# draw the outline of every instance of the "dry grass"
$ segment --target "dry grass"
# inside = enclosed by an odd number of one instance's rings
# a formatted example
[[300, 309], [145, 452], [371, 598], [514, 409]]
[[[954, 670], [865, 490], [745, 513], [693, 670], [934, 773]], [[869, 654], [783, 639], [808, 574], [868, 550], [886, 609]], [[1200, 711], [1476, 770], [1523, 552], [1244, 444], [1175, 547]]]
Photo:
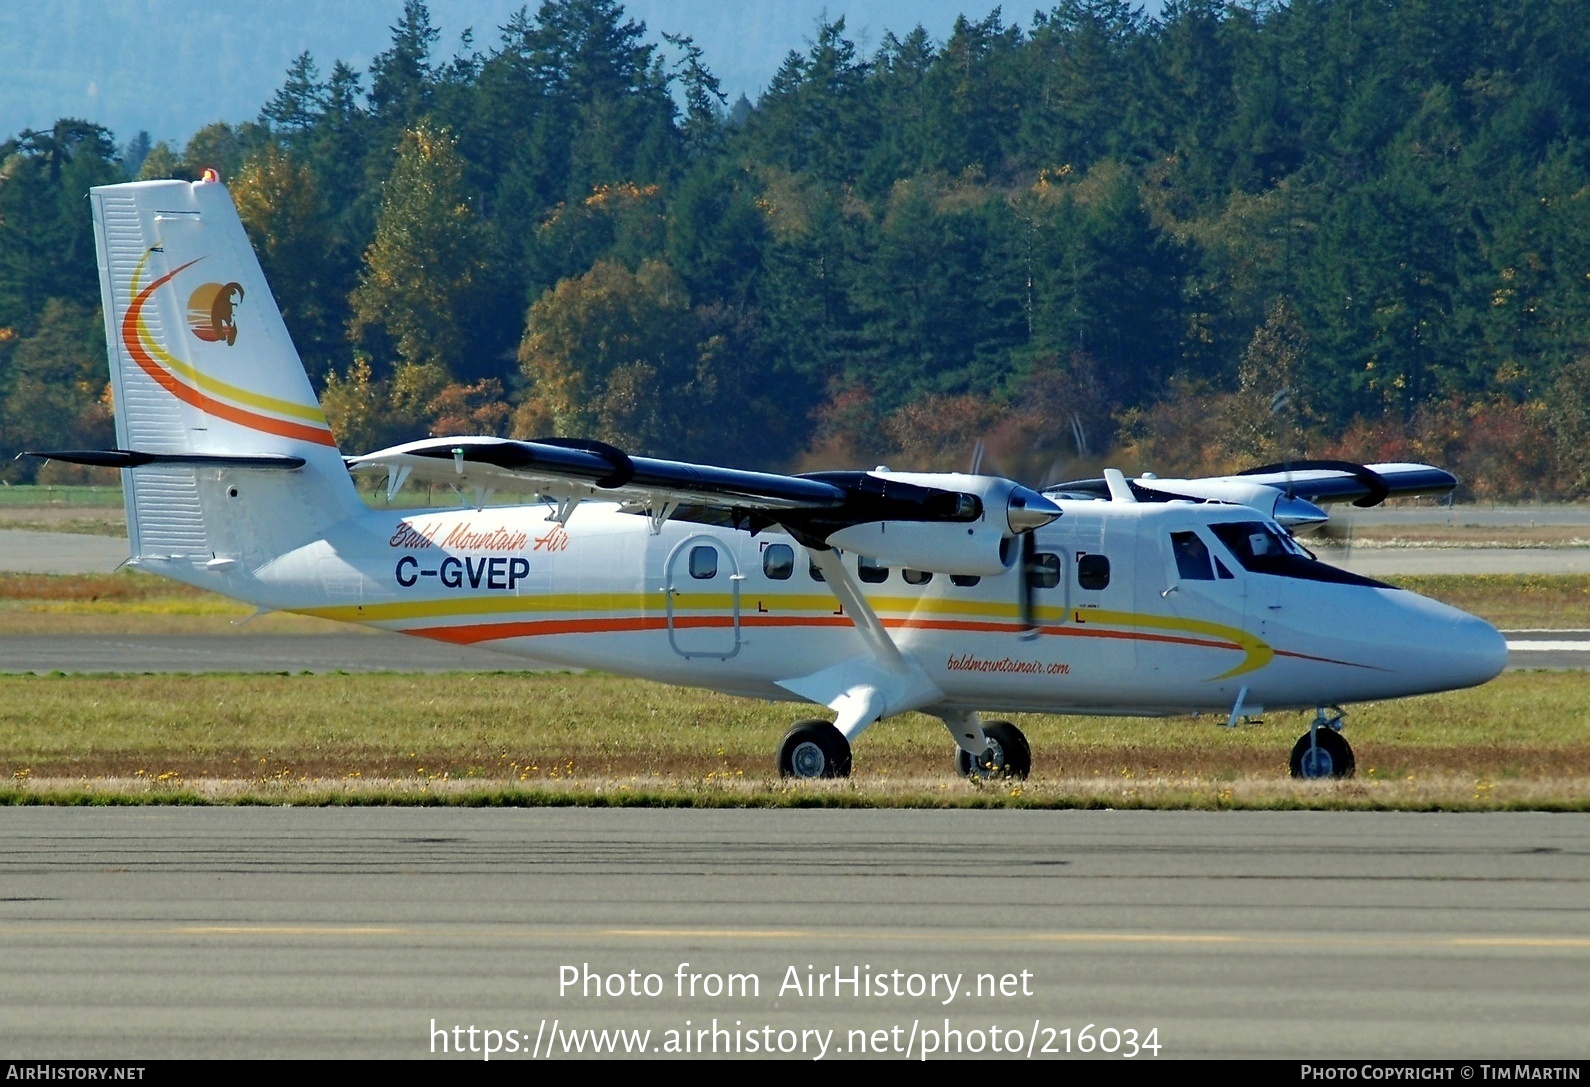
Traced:
[[434, 805], [447, 806], [728, 807], [1090, 808], [1094, 809], [1498, 811], [1590, 811], [1590, 779], [1555, 779], [1537, 782], [1495, 782], [1459, 776], [1438, 777], [1416, 783], [1359, 779], [1341, 782], [1211, 781], [1191, 777], [1114, 781], [1062, 778], [982, 783], [944, 776], [913, 779], [788, 782], [766, 775], [755, 778], [631, 777], [584, 776], [529, 783], [417, 778], [385, 779], [288, 777], [265, 779], [98, 778], [30, 778], [0, 789], [0, 804], [84, 804], [88, 805], [189, 804], [352, 806]]
[[240, 634], [365, 633], [360, 628], [309, 617], [275, 613], [253, 618], [252, 606], [201, 589], [130, 570], [112, 574], [52, 575], [0, 573], [0, 635], [135, 634], [203, 634], [232, 637]]

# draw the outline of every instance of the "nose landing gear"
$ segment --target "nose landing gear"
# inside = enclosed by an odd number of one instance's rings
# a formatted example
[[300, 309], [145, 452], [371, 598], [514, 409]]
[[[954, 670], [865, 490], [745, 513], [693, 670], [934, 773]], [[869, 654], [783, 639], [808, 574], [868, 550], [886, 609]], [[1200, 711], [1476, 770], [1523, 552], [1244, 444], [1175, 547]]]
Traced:
[[1290, 758], [1291, 777], [1304, 779], [1351, 778], [1355, 771], [1355, 761], [1351, 746], [1340, 733], [1344, 716], [1340, 709], [1319, 707], [1308, 732], [1301, 737], [1293, 748]]

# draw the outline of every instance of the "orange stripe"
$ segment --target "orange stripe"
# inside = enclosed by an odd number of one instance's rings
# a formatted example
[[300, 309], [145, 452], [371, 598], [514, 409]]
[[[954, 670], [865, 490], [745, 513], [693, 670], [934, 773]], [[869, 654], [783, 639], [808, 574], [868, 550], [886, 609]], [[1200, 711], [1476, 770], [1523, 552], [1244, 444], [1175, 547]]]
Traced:
[[644, 617], [636, 619], [557, 620], [403, 629], [401, 633], [458, 644], [475, 644], [480, 642], [513, 638], [561, 634], [625, 632], [666, 629], [666, 617]]
[[[631, 632], [668, 629], [668, 619], [662, 615], [634, 618], [573, 619], [474, 624], [403, 629], [402, 633], [458, 644], [562, 634]], [[1206, 640], [1136, 632], [1092, 629], [1045, 628], [1040, 628], [1045, 635], [1149, 641], [1240, 651], [1237, 645]], [[1015, 624], [919, 620], [882, 620], [886, 627], [985, 633], [1015, 633], [1026, 629]], [[758, 615], [742, 617], [742, 626], [772, 628], [852, 626], [850, 619], [836, 616], [781, 617]], [[730, 628], [733, 624], [728, 615], [676, 616], [673, 622], [674, 629]]]
[[276, 419], [221, 403], [199, 390], [183, 383], [148, 355], [139, 341], [138, 324], [142, 307], [152, 293], [181, 272], [204, 258], [201, 257], [182, 265], [152, 282], [137, 295], [125, 313], [122, 324], [123, 341], [132, 357], [145, 372], [172, 395], [208, 414], [262, 432], [331, 447], [336, 445], [329, 430]]

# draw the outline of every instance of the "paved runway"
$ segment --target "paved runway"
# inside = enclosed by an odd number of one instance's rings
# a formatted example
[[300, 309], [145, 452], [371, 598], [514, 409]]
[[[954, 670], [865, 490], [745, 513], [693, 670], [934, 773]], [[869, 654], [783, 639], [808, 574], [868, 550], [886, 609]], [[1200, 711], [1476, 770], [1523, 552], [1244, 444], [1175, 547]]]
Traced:
[[1508, 651], [1508, 669], [1545, 669], [1562, 670], [1590, 668], [1590, 630], [1530, 630], [1506, 632]]
[[126, 561], [129, 555], [129, 545], [126, 538], [66, 533], [0, 530], [0, 571], [19, 573], [64, 574], [109, 573]]
[[1398, 575], [1451, 575], [1512, 573], [1521, 574], [1576, 574], [1590, 572], [1590, 548], [1378, 548], [1356, 547], [1347, 553], [1322, 548], [1318, 553], [1323, 561], [1366, 576], [1380, 578]]
[[[13, 1057], [420, 1057], [440, 1046], [431, 1024], [469, 1046], [468, 1027], [508, 1032], [528, 1051], [535, 1036], [601, 1027], [652, 1030], [646, 1047], [667, 1045], [667, 1030], [720, 1028], [719, 1049], [794, 1031], [828, 1032], [829, 1055], [878, 1043], [888, 1049], [951, 1044], [1011, 1044], [1076, 1048], [1083, 1027], [1115, 1046], [1126, 1030], [1156, 1031], [1161, 1057], [1584, 1057], [1590, 1044], [1590, 816], [1273, 813], [331, 809], [16, 809], [0, 810], [0, 1050]], [[566, 968], [583, 980], [586, 965], [602, 982], [559, 989]], [[916, 991], [941, 972], [959, 980], [933, 995]], [[812, 1057], [822, 1035], [792, 1035]], [[857, 997], [835, 974], [871, 988]]]

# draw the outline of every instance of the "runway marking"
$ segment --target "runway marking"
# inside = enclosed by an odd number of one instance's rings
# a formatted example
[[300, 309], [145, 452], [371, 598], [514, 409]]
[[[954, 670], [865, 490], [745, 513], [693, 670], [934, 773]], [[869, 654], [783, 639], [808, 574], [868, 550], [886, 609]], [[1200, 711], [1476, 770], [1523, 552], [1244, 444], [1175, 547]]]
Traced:
[[1524, 651], [1549, 651], [1590, 652], [1590, 641], [1535, 640], [1525, 641], [1516, 641], [1510, 640], [1506, 642], [1506, 647], [1509, 652]]
[[13, 935], [197, 936], [244, 937], [279, 936], [489, 939], [520, 941], [620, 938], [637, 940], [706, 939], [759, 942], [781, 940], [960, 943], [973, 945], [1006, 944], [1096, 945], [1109, 944], [1251, 946], [1326, 946], [1330, 947], [1590, 950], [1590, 937], [1449, 936], [1372, 937], [1322, 934], [1283, 934], [1062, 932], [1018, 932], [1014, 933], [841, 931], [817, 929], [695, 928], [588, 928], [520, 929], [393, 926], [285, 925], [185, 925], [177, 926], [0, 924], [0, 932]]

